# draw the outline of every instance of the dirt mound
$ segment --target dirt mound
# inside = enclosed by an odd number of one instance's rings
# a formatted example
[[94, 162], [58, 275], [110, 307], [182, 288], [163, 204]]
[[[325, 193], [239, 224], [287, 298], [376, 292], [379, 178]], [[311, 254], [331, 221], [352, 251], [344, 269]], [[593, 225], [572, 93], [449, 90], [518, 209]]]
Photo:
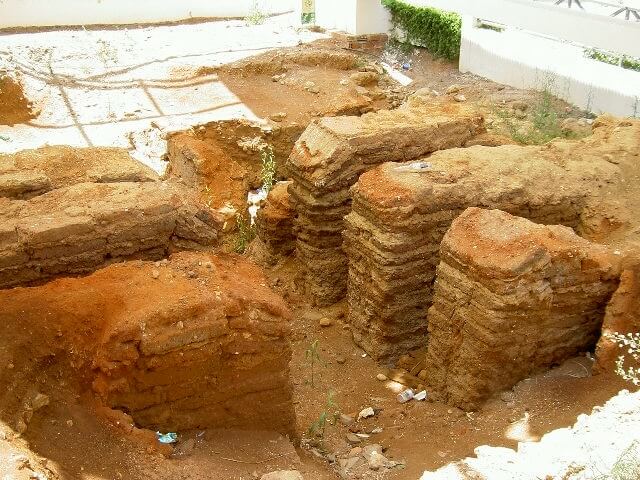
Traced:
[[[330, 49], [319, 48], [314, 46], [304, 46], [299, 48], [268, 52], [215, 70], [219, 72], [228, 72], [236, 75], [245, 76], [264, 74], [269, 75], [279, 74], [288, 71], [291, 67], [296, 65], [322, 67], [327, 69], [348, 70], [355, 68], [359, 58], [352, 53]], [[211, 70], [201, 69], [200, 73], [207, 73]]]
[[[13, 375], [31, 370], [33, 363], [67, 361], [76, 368], [78, 377], [93, 381], [93, 387], [106, 405], [130, 413], [138, 425], [166, 430], [214, 427], [268, 429], [292, 434], [295, 430], [288, 374], [290, 352], [287, 341], [289, 313], [283, 301], [265, 286], [261, 270], [239, 257], [181, 253], [162, 263], [134, 262], [114, 265], [83, 278], [57, 280], [42, 286], [1, 291], [3, 340], [2, 363], [13, 367], [3, 370], [0, 380], [6, 386], [25, 381]], [[18, 431], [25, 431], [30, 420], [19, 398], [36, 398], [38, 393], [27, 393], [32, 387], [25, 384], [16, 404], [13, 395], [3, 396], [4, 411], [14, 416], [4, 419]]]
[[31, 103], [25, 98], [21, 84], [15, 79], [9, 76], [4, 76], [0, 73], [0, 125], [5, 125], [12, 126], [16, 124], [24, 123], [38, 116], [33, 110]]

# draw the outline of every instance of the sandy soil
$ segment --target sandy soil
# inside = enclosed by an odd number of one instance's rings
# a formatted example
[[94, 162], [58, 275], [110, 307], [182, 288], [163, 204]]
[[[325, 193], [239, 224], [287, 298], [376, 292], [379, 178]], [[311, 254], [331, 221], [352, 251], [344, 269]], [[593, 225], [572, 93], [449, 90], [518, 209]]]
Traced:
[[[18, 381], [3, 393], [3, 404], [17, 408], [27, 390], [47, 391], [51, 402], [35, 413], [24, 436], [33, 452], [47, 459], [54, 473], [49, 478], [116, 479], [203, 479], [208, 478], [249, 479], [279, 468], [296, 468], [309, 480], [339, 478], [332, 462], [350, 451], [345, 435], [355, 432], [371, 435], [361, 443], [381, 443], [388, 458], [403, 462], [404, 466], [381, 472], [358, 471], [352, 478], [416, 479], [425, 471], [472, 454], [475, 447], [483, 444], [515, 446], [517, 440], [536, 439], [545, 432], [572, 424], [577, 416], [604, 402], [625, 386], [614, 374], [589, 375], [590, 362], [583, 357], [570, 361], [558, 371], [532, 378], [518, 385], [513, 392], [492, 400], [477, 412], [468, 414], [442, 404], [428, 402], [400, 404], [395, 399], [401, 383], [375, 379], [378, 373], [416, 384], [414, 376], [380, 367], [355, 346], [344, 320], [345, 304], [326, 309], [313, 309], [296, 293], [297, 267], [292, 259], [267, 271], [272, 287], [283, 295], [294, 311], [292, 373], [299, 440], [307, 438], [296, 451], [285, 438], [273, 433], [228, 431], [180, 432], [181, 440], [174, 457], [166, 458], [149, 446], [148, 437], [127, 433], [99, 415], [85, 378], [79, 377], [66, 352], [58, 351], [56, 337], [25, 324], [2, 324], [2, 349], [13, 342], [27, 345], [2, 366]], [[235, 34], [215, 37], [202, 26], [191, 32], [196, 51], [186, 55], [183, 42], [173, 45], [164, 27], [109, 33], [88, 33], [94, 53], [87, 54], [85, 32], [53, 32], [0, 37], [0, 44], [15, 47], [15, 56], [4, 61], [31, 60], [24, 90], [42, 113], [28, 124], [0, 127], [0, 135], [11, 138], [0, 142], [0, 150], [11, 151], [47, 143], [124, 145], [160, 168], [163, 151], [154, 150], [168, 131], [224, 118], [252, 118], [272, 128], [295, 123], [303, 125], [318, 115], [362, 112], [362, 92], [340, 82], [359, 70], [362, 60], [350, 66], [286, 60], [283, 69], [259, 71], [219, 66], [255, 52], [246, 52], [254, 32], [269, 32], [269, 39], [282, 35], [284, 40], [262, 42], [265, 49], [319, 37], [269, 26], [251, 31], [239, 24], [219, 22], [212, 29], [232, 29]], [[530, 106], [538, 100], [536, 93], [519, 91], [457, 72], [455, 66], [420, 52], [412, 57], [412, 69], [407, 73], [416, 80], [409, 90], [382, 82], [388, 93], [366, 104], [365, 109], [391, 106], [410, 91], [423, 87], [445, 94], [448, 87], [457, 83], [467, 99], [487, 114], [495, 133], [501, 133], [497, 110], [521, 101]], [[327, 427], [323, 438], [308, 436], [308, 429], [324, 411], [338, 410], [355, 418], [364, 407], [374, 407], [375, 416], [349, 426], [338, 423]], [[306, 353], [317, 339], [320, 358], [311, 384], [310, 365]], [[54, 52], [47, 50], [57, 36], [74, 40], [74, 48]], [[224, 37], [229, 41], [222, 53], [209, 51], [209, 39]], [[333, 392], [337, 407], [326, 409], [328, 392]], [[147, 81], [156, 101], [150, 103], [143, 86]], [[273, 52], [253, 64], [273, 64]], [[267, 121], [269, 115], [287, 113], [281, 122]], [[159, 301], [151, 289], [141, 303]], [[139, 59], [135, 46], [143, 45], [147, 53]], [[320, 92], [310, 93], [306, 82], [314, 82]], [[14, 434], [3, 425], [4, 438], [12, 440]], [[309, 58], [304, 47], [297, 47], [300, 58]], [[320, 327], [321, 318], [329, 318], [332, 326]], [[405, 358], [409, 370], [418, 362]], [[579, 113], [565, 105], [567, 116]], [[331, 42], [325, 39], [320, 47], [331, 48]], [[99, 54], [104, 63], [96, 65], [94, 57]], [[202, 114], [207, 109], [218, 111], [215, 115]], [[364, 64], [378, 59], [365, 56]], [[244, 194], [248, 184], [239, 182]], [[286, 75], [274, 82], [273, 75]], [[525, 125], [530, 118], [516, 120]], [[121, 44], [118, 35], [129, 39]], [[170, 27], [182, 31], [186, 26]]]

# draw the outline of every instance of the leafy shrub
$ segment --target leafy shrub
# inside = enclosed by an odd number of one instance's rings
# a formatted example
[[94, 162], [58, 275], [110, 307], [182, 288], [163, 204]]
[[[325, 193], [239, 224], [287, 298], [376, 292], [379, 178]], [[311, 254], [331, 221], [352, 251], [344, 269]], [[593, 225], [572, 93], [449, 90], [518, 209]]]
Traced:
[[[633, 333], [623, 334], [615, 332], [611, 333], [605, 333], [604, 336], [614, 342], [621, 348], [625, 348], [630, 356], [637, 364], [640, 363], [640, 333]], [[626, 380], [637, 386], [640, 386], [640, 367], [632, 367], [634, 366], [625, 367], [625, 356], [619, 356], [616, 362], [616, 373]]]
[[462, 23], [459, 15], [427, 7], [417, 7], [406, 4], [399, 0], [382, 0], [383, 5], [390, 11], [392, 24], [396, 28], [402, 29], [406, 36], [406, 41], [415, 45], [424, 47], [434, 55], [454, 60], [459, 57], [461, 41], [461, 29]]

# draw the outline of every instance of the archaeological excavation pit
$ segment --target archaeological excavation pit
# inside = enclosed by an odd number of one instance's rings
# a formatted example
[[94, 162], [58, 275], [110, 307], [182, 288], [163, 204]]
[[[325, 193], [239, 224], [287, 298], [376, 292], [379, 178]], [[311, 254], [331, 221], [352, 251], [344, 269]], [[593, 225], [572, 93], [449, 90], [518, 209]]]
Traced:
[[263, 17], [254, 11], [244, 20], [203, 20], [157, 26], [3, 31], [9, 0], [0, 3], [0, 475], [18, 480], [176, 480], [392, 480], [492, 478], [496, 470], [513, 472], [513, 477], [585, 480], [584, 471], [615, 471], [637, 452], [640, 397], [622, 367], [635, 366], [637, 358], [619, 345], [639, 332], [640, 121], [592, 114], [543, 92], [525, 91], [458, 71], [456, 65], [421, 48], [410, 51], [384, 34], [358, 35], [322, 31], [320, 24], [300, 29], [298, 13]]
[[427, 310], [432, 303], [433, 288], [441, 240], [454, 219], [470, 206], [500, 209], [542, 224], [558, 224], [574, 228], [588, 238], [605, 239], [609, 237], [625, 244], [634, 241], [636, 220], [628, 216], [636, 197], [628, 192], [624, 180], [628, 170], [637, 171], [639, 124], [604, 119], [597, 124], [593, 136], [581, 141], [559, 141], [539, 147], [529, 146], [474, 147], [441, 151], [417, 162], [403, 163], [386, 163], [362, 175], [353, 190], [353, 209], [346, 219], [345, 248], [349, 261], [348, 289], [349, 319], [356, 342], [375, 358], [383, 361], [396, 359], [408, 351], [425, 345], [427, 336]]
[[329, 305], [343, 298], [346, 290], [347, 259], [342, 249], [343, 219], [351, 209], [350, 187], [356, 182], [361, 174], [381, 163], [391, 161], [407, 161], [438, 150], [463, 146], [468, 141], [484, 132], [483, 117], [473, 110], [460, 105], [450, 104], [440, 105], [423, 92], [426, 97], [415, 95], [400, 108], [393, 111], [382, 111], [358, 117], [345, 117], [325, 118], [310, 124], [296, 143], [287, 162], [287, 168], [293, 180], [290, 191], [297, 215], [295, 221], [297, 254], [304, 272], [306, 293], [316, 305]]

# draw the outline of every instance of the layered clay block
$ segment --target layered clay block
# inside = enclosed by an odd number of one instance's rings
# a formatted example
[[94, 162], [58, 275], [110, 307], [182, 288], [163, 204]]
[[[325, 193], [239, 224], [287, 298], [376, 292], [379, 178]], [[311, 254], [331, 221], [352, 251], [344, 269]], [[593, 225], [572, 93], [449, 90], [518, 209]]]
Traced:
[[433, 397], [464, 409], [474, 409], [495, 392], [510, 388], [519, 381], [538, 371], [559, 363], [583, 351], [593, 348], [599, 336], [606, 304], [617, 286], [620, 260], [610, 249], [577, 236], [572, 229], [562, 226], [546, 226], [497, 210], [487, 210], [470, 207], [454, 221], [442, 241], [432, 306], [428, 314], [428, 345], [426, 361], [427, 381]]
[[87, 273], [106, 264], [132, 258], [160, 259], [174, 249], [206, 247], [215, 243], [220, 221], [204, 206], [199, 206], [182, 190], [161, 182], [128, 183], [121, 182], [107, 184], [83, 183], [55, 190], [28, 200], [16, 200], [0, 199], [0, 287], [7, 287], [46, 279], [57, 275]]
[[541, 146], [503, 146], [491, 148], [482, 146], [436, 152], [426, 159], [409, 163], [386, 163], [363, 174], [353, 189], [353, 211], [346, 217], [345, 250], [349, 258], [348, 299], [350, 321], [354, 338], [373, 358], [383, 361], [394, 360], [411, 349], [425, 346], [427, 330], [426, 313], [432, 299], [432, 285], [439, 259], [440, 241], [454, 219], [470, 206], [500, 209], [542, 224], [559, 224], [575, 228], [583, 236], [600, 242], [613, 238], [623, 243], [627, 235], [640, 231], [632, 212], [637, 210], [629, 199], [638, 198], [625, 192], [634, 184], [625, 180], [633, 169], [638, 170], [640, 149], [640, 122], [603, 119], [596, 122], [593, 136], [579, 141], [560, 141]]
[[291, 353], [289, 344], [290, 314], [282, 298], [265, 286], [267, 281], [260, 269], [241, 257], [234, 255], [216, 255], [197, 252], [180, 252], [161, 262], [132, 261], [111, 265], [84, 277], [57, 279], [37, 287], [20, 287], [0, 291], [1, 319], [6, 322], [16, 322], [45, 336], [51, 336], [72, 365], [91, 382], [97, 395], [106, 406], [124, 411], [132, 416], [137, 426], [165, 432], [210, 428], [241, 428], [292, 433], [295, 427], [289, 372]]
[[274, 257], [289, 255], [295, 248], [295, 238], [293, 232], [293, 223], [295, 215], [295, 211], [291, 203], [288, 187], [292, 182], [279, 182], [271, 189], [267, 196], [264, 206], [258, 210], [256, 220], [256, 230], [257, 236], [262, 242], [267, 252]]
[[414, 95], [399, 109], [368, 114], [358, 117], [337, 117], [323, 118], [311, 123], [296, 143], [288, 160], [287, 170], [293, 181], [290, 191], [297, 215], [295, 225], [297, 254], [301, 262], [305, 279], [305, 290], [315, 304], [329, 305], [342, 298], [346, 292], [347, 260], [342, 248], [343, 217], [351, 210], [350, 188], [362, 173], [383, 162], [411, 160], [438, 150], [462, 146], [477, 134], [484, 132], [483, 117], [462, 104], [439, 104], [433, 98]]
[[76, 148], [65, 146], [48, 146], [37, 149], [26, 150], [11, 154], [0, 155], [0, 197], [23, 199], [31, 198], [55, 189], [81, 183], [145, 182], [159, 180], [154, 171], [133, 159], [125, 149], [117, 148]]

